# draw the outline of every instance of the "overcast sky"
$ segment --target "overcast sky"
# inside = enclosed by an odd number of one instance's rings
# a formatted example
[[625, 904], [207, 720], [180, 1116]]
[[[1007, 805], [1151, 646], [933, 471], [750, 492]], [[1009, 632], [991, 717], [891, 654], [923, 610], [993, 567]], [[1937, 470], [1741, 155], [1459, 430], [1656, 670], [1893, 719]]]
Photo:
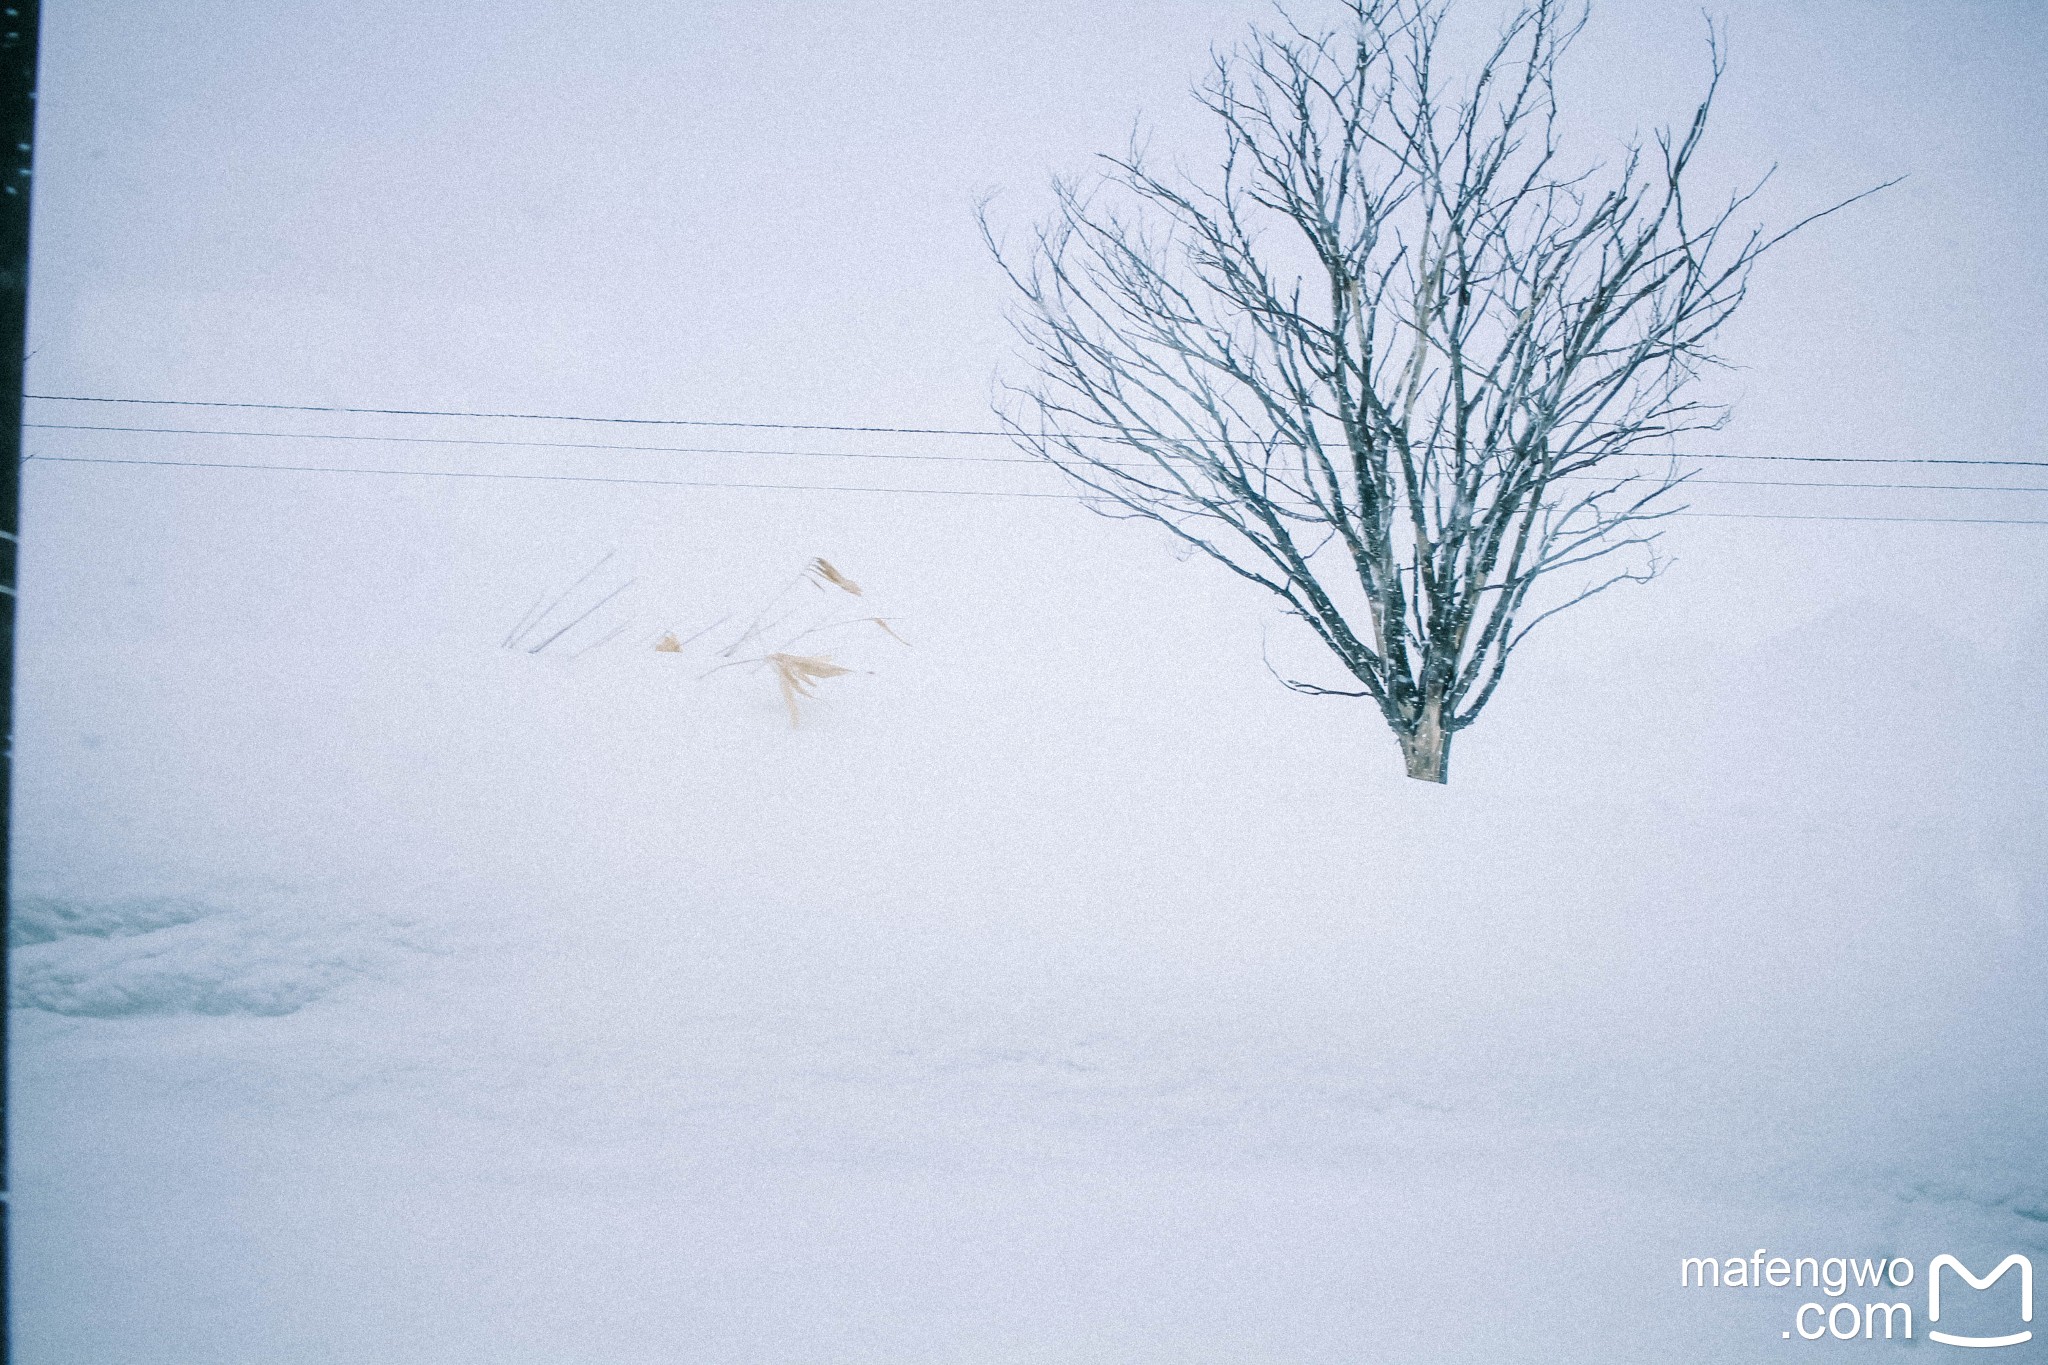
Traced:
[[[1184, 96], [1206, 53], [1264, 11], [1249, 3], [1066, 5], [616, 5], [597, 15], [547, 4], [54, 6], [45, 23], [30, 390], [48, 393], [843, 423], [983, 426], [992, 376], [1006, 351], [1002, 292], [970, 222], [977, 198], [996, 193], [998, 220], [1020, 227], [1041, 210], [1048, 175], [1080, 170], [1142, 120], [1161, 149], [1199, 163], [1209, 148]], [[1758, 273], [1753, 303], [1727, 336], [1737, 417], [1716, 448], [1775, 453], [2027, 456], [2044, 424], [2038, 323], [2048, 272], [2030, 229], [2045, 219], [2040, 61], [2048, 18], [2026, 3], [1724, 5], [1731, 67], [1702, 185], [1730, 188], [1777, 165], [1760, 213], [1778, 223], [1897, 175], [1903, 184], [1794, 240]], [[131, 539], [202, 508], [277, 527], [311, 504], [353, 523], [397, 495], [379, 481], [47, 467], [29, 472], [31, 531]], [[1628, 133], [1684, 114], [1705, 73], [1704, 20], [1693, 5], [1608, 0], [1573, 56], [1567, 102], [1587, 157], [1608, 156]], [[1735, 556], [1769, 603], [1834, 591], [1851, 557], [1907, 562], [1937, 607], [1955, 598], [1942, 564], [1997, 574], [1977, 553], [2033, 555], [2039, 534], [1979, 530], [1894, 539], [1765, 526], [1710, 528], [1719, 561]], [[2032, 500], [1726, 492], [1709, 505], [1727, 509], [2009, 515]], [[546, 530], [494, 493], [434, 487], [448, 543], [519, 541]], [[29, 446], [49, 453], [272, 458], [259, 443], [45, 432]], [[638, 499], [680, 517], [726, 515], [730, 497], [672, 494]], [[31, 547], [29, 568], [54, 606], [79, 580]], [[931, 521], [928, 503], [867, 501], [862, 516]], [[33, 418], [108, 422], [123, 410], [43, 404]], [[537, 504], [551, 514], [600, 496], [556, 488]], [[727, 478], [762, 462], [695, 462]]]
[[[1210, 49], [1265, 12], [1258, 4], [620, 4], [596, 14], [540, 3], [310, 6], [214, 3], [173, 10], [108, 1], [53, 8], [46, 21], [36, 227], [35, 386], [41, 391], [796, 420], [975, 422], [1003, 339], [997, 283], [970, 228], [971, 205], [990, 191], [1019, 222], [1036, 212], [1048, 174], [1081, 169], [1140, 119], [1161, 130], [1156, 144], [1198, 161], [1206, 150], [1183, 93]], [[1765, 274], [1739, 345], [1748, 404], [1729, 443], [1883, 453], [2024, 445], [2042, 423], [2030, 325], [2048, 268], [2028, 242], [2043, 214], [2040, 60], [2048, 18], [2019, 0], [1725, 5], [1731, 67], [1706, 181], [1727, 185], [1779, 165], [1765, 213], [1780, 219], [1899, 175], [1906, 184], [1796, 243]], [[1607, 0], [1575, 53], [1567, 99], [1588, 156], [1611, 155], [1616, 138], [1684, 113], [1705, 72], [1704, 20], [1695, 5]]]

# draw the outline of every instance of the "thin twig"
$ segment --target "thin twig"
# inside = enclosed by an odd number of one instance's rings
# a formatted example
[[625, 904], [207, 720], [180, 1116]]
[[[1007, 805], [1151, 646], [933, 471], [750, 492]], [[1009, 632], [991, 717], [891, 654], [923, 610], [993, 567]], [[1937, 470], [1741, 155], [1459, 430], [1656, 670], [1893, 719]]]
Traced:
[[636, 583], [637, 578], [627, 580], [541, 642], [527, 651], [530, 654], [538, 654], [554, 642]]

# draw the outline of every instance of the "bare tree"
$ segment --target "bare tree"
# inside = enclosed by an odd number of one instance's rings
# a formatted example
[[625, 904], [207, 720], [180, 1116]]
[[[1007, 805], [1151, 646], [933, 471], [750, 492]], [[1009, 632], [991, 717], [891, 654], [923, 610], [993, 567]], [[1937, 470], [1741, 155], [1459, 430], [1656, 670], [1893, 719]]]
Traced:
[[1720, 425], [1726, 411], [1690, 396], [1717, 333], [1744, 299], [1752, 264], [1784, 234], [1733, 225], [1760, 185], [1694, 213], [1684, 192], [1724, 65], [1710, 29], [1710, 78], [1688, 126], [1628, 147], [1612, 166], [1565, 166], [1558, 131], [1556, 67], [1587, 15], [1557, 0], [1526, 0], [1455, 89], [1438, 66], [1450, 0], [1344, 0], [1341, 30], [1312, 32], [1288, 17], [1217, 58], [1195, 96], [1221, 128], [1221, 167], [1208, 177], [1156, 170], [1136, 144], [1090, 183], [1055, 182], [1056, 210], [1022, 253], [1006, 253], [983, 212], [983, 234], [1019, 293], [1012, 317], [1035, 373], [1002, 414], [1015, 439], [1077, 480], [1097, 511], [1159, 522], [1184, 544], [1276, 594], [1340, 662], [1356, 687], [1281, 680], [1300, 692], [1370, 698], [1399, 740], [1411, 778], [1444, 782], [1451, 740], [1493, 697], [1514, 650], [1541, 621], [1618, 583], [1647, 580], [1661, 567], [1654, 543], [1684, 473], [1671, 459], [1643, 460], [1678, 435]]

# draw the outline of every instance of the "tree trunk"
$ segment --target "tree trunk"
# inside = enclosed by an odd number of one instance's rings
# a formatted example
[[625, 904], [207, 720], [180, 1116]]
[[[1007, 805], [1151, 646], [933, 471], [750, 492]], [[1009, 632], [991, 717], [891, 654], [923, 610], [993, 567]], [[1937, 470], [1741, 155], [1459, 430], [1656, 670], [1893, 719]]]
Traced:
[[1446, 784], [1451, 733], [1443, 726], [1442, 704], [1440, 700], [1432, 698], [1424, 703], [1413, 730], [1399, 735], [1408, 776], [1413, 779]]

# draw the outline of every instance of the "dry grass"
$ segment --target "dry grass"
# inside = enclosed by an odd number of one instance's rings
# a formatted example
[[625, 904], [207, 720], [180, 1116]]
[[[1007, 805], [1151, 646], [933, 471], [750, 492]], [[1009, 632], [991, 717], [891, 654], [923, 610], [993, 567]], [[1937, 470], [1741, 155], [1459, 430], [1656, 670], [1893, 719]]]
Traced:
[[[815, 698], [820, 681], [861, 671], [836, 663], [828, 654], [798, 652], [799, 643], [819, 633], [871, 624], [904, 646], [909, 644], [884, 617], [860, 616], [827, 621], [804, 628], [791, 628], [791, 617], [810, 614], [800, 604], [788, 605], [789, 595], [808, 586], [829, 596], [834, 589], [856, 597], [864, 595], [862, 587], [821, 556], [810, 560], [716, 656], [725, 661], [715, 664], [702, 675], [705, 679], [727, 668], [768, 666], [773, 671], [793, 729], [801, 725], [801, 701]], [[679, 652], [698, 636], [678, 640], [672, 631], [653, 647], [659, 652]], [[770, 652], [735, 657], [751, 643], [755, 649], [773, 645]]]
[[813, 560], [809, 570], [813, 574], [855, 596], [862, 596], [862, 590], [858, 584], [848, 579], [826, 560], [821, 557]]
[[827, 657], [774, 652], [765, 656], [765, 661], [774, 669], [790, 717], [792, 730], [800, 725], [799, 699], [815, 697], [815, 684], [822, 679], [849, 674], [854, 671], [833, 662]]

